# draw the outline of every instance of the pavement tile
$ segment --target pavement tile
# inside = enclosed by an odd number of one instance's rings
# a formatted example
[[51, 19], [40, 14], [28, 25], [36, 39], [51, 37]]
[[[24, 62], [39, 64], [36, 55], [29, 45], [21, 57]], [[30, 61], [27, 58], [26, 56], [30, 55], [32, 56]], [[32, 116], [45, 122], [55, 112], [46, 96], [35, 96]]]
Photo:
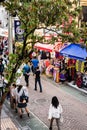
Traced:
[[7, 118], [5, 118], [1, 119], [1, 130], [19, 130], [17, 128], [9, 117]]

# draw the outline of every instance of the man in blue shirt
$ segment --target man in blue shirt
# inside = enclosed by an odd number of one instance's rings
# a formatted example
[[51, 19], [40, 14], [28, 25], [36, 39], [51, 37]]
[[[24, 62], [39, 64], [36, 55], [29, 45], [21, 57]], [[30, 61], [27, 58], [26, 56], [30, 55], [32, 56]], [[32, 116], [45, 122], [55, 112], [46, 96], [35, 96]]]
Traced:
[[27, 61], [23, 68], [23, 74], [25, 78], [26, 85], [28, 88], [29, 83], [29, 79], [30, 71], [30, 65], [29, 67], [28, 63]]
[[38, 68], [39, 61], [36, 57], [36, 55], [31, 61], [32, 65], [32, 69], [33, 75], [35, 73], [37, 66]]

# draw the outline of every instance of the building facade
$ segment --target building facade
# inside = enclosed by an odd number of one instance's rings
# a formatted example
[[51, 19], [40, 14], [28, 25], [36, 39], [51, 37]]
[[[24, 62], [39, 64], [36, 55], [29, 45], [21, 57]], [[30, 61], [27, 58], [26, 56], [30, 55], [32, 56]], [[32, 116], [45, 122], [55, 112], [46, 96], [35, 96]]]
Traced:
[[87, 0], [79, 0], [80, 2], [80, 6], [82, 6], [82, 21], [87, 23]]

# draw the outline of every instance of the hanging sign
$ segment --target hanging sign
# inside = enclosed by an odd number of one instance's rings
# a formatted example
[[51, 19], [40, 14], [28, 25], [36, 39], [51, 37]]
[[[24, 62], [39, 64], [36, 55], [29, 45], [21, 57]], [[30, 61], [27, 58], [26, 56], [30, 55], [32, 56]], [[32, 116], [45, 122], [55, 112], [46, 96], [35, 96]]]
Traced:
[[21, 24], [20, 20], [15, 20], [14, 22], [15, 34], [15, 41], [18, 42], [23, 42], [24, 38], [24, 31], [25, 30], [21, 29]]

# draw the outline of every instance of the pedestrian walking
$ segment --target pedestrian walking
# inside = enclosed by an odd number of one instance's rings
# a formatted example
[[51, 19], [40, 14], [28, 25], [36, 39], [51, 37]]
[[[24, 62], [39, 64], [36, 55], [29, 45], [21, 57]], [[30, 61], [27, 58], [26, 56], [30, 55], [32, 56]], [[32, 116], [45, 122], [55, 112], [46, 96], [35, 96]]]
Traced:
[[0, 39], [0, 55], [4, 54], [3, 53], [4, 46], [3, 43], [2, 39]]
[[27, 106], [29, 99], [29, 97], [28, 88], [24, 86], [20, 85], [19, 85], [16, 90], [16, 98], [18, 110], [20, 118], [22, 118], [22, 113], [23, 115], [22, 109], [24, 108], [29, 118], [29, 111]]
[[28, 88], [29, 84], [29, 80], [30, 72], [30, 67], [28, 63], [27, 61], [23, 68], [23, 75], [25, 78], [26, 85]]
[[14, 82], [10, 88], [10, 98], [11, 108], [13, 108], [17, 114], [17, 109], [16, 96], [16, 84]]
[[2, 78], [0, 78], [0, 99], [4, 93], [3, 88], [4, 83], [4, 79]]
[[32, 70], [34, 76], [37, 66], [38, 68], [39, 60], [35, 57], [37, 56], [34, 56], [31, 61], [32, 65]]
[[42, 88], [40, 75], [40, 71], [39, 66], [36, 68], [35, 75], [35, 89], [33, 90], [37, 91], [37, 81], [38, 83], [40, 88], [40, 92], [42, 92]]
[[53, 96], [52, 99], [51, 104], [49, 109], [48, 120], [50, 121], [50, 125], [49, 130], [52, 130], [52, 127], [54, 119], [56, 120], [56, 125], [57, 123], [58, 130], [60, 130], [59, 122], [60, 122], [61, 115], [63, 111], [62, 107], [59, 102], [57, 97], [55, 96]]
[[0, 75], [2, 79], [3, 75], [4, 69], [4, 63], [3, 65], [2, 60], [0, 60]]

